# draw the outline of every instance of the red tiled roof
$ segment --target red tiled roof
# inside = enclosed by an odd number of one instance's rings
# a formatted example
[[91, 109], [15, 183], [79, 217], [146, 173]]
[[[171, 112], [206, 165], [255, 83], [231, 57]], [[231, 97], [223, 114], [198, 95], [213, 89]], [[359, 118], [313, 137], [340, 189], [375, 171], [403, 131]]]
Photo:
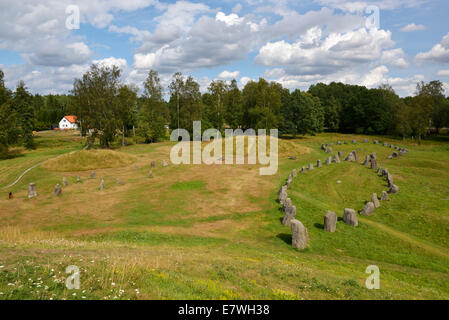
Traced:
[[70, 116], [66, 116], [63, 118], [67, 119], [70, 123], [75, 123], [77, 119], [77, 116], [71, 115]]

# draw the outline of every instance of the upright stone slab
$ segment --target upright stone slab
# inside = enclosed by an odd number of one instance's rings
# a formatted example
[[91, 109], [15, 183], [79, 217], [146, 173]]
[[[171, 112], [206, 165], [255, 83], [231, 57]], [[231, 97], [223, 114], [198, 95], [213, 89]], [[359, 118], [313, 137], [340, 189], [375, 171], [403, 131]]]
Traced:
[[162, 167], [163, 165], [163, 167], [167, 167], [168, 165], [168, 164], [164, 159], [163, 161]]
[[153, 174], [151, 170], [150, 169], [148, 176], [150, 177], [148, 178], [153, 178]]
[[393, 184], [390, 188], [390, 191], [389, 189], [388, 193], [393, 194], [397, 194], [399, 192], [399, 188], [398, 186]]
[[355, 144], [359, 141], [356, 140], [353, 140], [352, 143]]
[[317, 160], [317, 168], [321, 168], [322, 166], [321, 160]]
[[373, 214], [375, 210], [375, 206], [373, 202], [367, 202], [365, 205], [365, 206], [360, 213], [362, 215], [369, 216]]
[[313, 164], [309, 164], [308, 169], [309, 171], [314, 170], [314, 165]]
[[292, 237], [292, 247], [298, 249], [304, 249], [307, 247], [308, 243], [308, 233], [306, 227], [299, 221], [295, 219], [294, 219], [290, 222]]
[[297, 177], [297, 170], [295, 169], [293, 169], [291, 173], [291, 174], [293, 177]]
[[287, 185], [286, 187], [285, 185], [281, 187], [279, 192], [278, 195], [278, 202], [282, 204], [284, 204], [284, 202], [287, 198]]
[[77, 183], [81, 183], [82, 181], [80, 176], [77, 176]]
[[329, 147], [326, 149], [326, 153], [330, 154], [334, 151], [331, 150], [333, 149]]
[[104, 190], [105, 186], [105, 183], [103, 179], [102, 179], [99, 187], [100, 191], [103, 190]]
[[58, 196], [62, 194], [62, 189], [60, 185], [61, 184], [57, 184], [54, 189], [54, 195], [57, 196]]
[[364, 139], [364, 143], [369, 143], [369, 140], [368, 139]]
[[338, 155], [336, 155], [338, 154], [334, 155], [333, 162], [336, 163], [340, 163], [340, 159]]
[[327, 144], [322, 144], [321, 147], [322, 150], [325, 151], [326, 151], [327, 147]]
[[358, 158], [357, 153], [354, 149], [352, 152], [352, 153], [354, 157], [355, 161], [358, 161]]
[[337, 153], [339, 158], [341, 158], [339, 159], [343, 158], [343, 154], [342, 151], [338, 151], [338, 153]]
[[377, 171], [378, 176], [379, 175], [382, 174], [382, 169], [383, 171], [382, 166], [383, 165], [380, 165]]
[[370, 156], [368, 155], [367, 155], [364, 162], [363, 163], [364, 166], [367, 166], [370, 160]]
[[396, 158], [400, 155], [396, 152], [393, 152], [392, 157], [394, 158]]
[[324, 218], [324, 230], [332, 233], [336, 231], [337, 216], [335, 212], [329, 211], [328, 211]]
[[341, 141], [337, 141], [337, 145], [341, 145], [342, 144]]
[[28, 198], [30, 198], [37, 197], [37, 193], [36, 184], [34, 183], [30, 183], [28, 186], [27, 190], [28, 192]]
[[374, 140], [373, 143], [377, 145], [378, 143], [379, 145], [379, 141], [378, 140]]
[[377, 193], [373, 193], [371, 200], [371, 201], [374, 205], [376, 209], [380, 207], [380, 203], [378, 197], [377, 198]]
[[306, 171], [306, 167], [302, 167], [300, 172], [303, 173], [307, 172]]
[[385, 141], [383, 144], [384, 147], [388, 147], [388, 145]]
[[371, 169], [376, 170], [377, 168], [377, 160], [375, 159], [371, 159], [370, 161], [371, 165]]
[[394, 180], [392, 175], [388, 173], [386, 179], [388, 183], [389, 188], [390, 187], [394, 184]]
[[285, 215], [288, 209], [288, 207], [289, 207], [293, 206], [292, 201], [290, 198], [288, 198], [284, 201], [283, 206], [283, 212]]
[[355, 211], [356, 210], [346, 208], [344, 211], [343, 217], [343, 221], [348, 225], [355, 227], [359, 226], [358, 225], [358, 222], [357, 215]]
[[390, 199], [388, 193], [386, 191], [382, 191], [381, 201], [389, 201]]
[[328, 165], [330, 165], [332, 162], [332, 157], [328, 157], [326, 160], [325, 164]]
[[151, 168], [155, 168], [156, 164], [156, 162], [155, 161], [151, 161]]
[[285, 215], [283, 219], [282, 224], [285, 226], [289, 226], [296, 216], [296, 207], [294, 206], [287, 206], [285, 210]]
[[67, 185], [69, 184], [67, 178], [65, 177], [62, 178], [62, 183], [63, 187], [69, 186]]
[[95, 179], [96, 175], [97, 174], [93, 171], [94, 172], [91, 172], [90, 178], [93, 179]]

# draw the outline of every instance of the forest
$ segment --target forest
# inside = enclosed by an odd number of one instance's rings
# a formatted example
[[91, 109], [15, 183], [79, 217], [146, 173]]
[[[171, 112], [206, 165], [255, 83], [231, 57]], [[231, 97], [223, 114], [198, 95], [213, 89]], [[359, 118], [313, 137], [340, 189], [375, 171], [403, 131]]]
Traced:
[[429, 135], [440, 133], [441, 129], [449, 126], [449, 97], [445, 97], [443, 83], [437, 80], [417, 83], [415, 96], [400, 98], [389, 84], [370, 89], [363, 86], [332, 82], [328, 84], [320, 83], [310, 86], [309, 91], [290, 90], [275, 82], [270, 82], [262, 78], [257, 81], [249, 81], [241, 90], [236, 80], [228, 82], [220, 80], [211, 81], [206, 93], [202, 93], [198, 82], [192, 77], [179, 73], [174, 74], [168, 88], [163, 87], [157, 71], [150, 70], [143, 86], [143, 91], [140, 95], [138, 85], [124, 85], [121, 79], [121, 70], [116, 67], [93, 65], [81, 78], [74, 80], [73, 89], [66, 95], [44, 95], [30, 93], [23, 81], [19, 82], [13, 91], [5, 86], [4, 74], [0, 69], [0, 157], [7, 157], [9, 147], [19, 145], [29, 149], [35, 148], [33, 131], [57, 129], [58, 123], [64, 115], [72, 114], [77, 116], [82, 135], [88, 136], [86, 147], [91, 147], [97, 140], [102, 148], [109, 148], [112, 143], [119, 141], [124, 145], [130, 141], [146, 143], [151, 143], [168, 139], [168, 129], [184, 128], [191, 132], [193, 120], [201, 120], [203, 129], [214, 128], [223, 131], [227, 128], [278, 129], [281, 136], [313, 135], [325, 131], [344, 133], [387, 135], [399, 136], [404, 138], [411, 137], [419, 141]]

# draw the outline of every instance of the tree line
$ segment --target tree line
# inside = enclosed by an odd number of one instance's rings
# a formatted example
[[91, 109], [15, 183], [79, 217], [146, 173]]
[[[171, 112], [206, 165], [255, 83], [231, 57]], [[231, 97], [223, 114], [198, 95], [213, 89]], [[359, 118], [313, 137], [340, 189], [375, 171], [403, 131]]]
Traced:
[[87, 147], [92, 146], [97, 139], [101, 146], [106, 148], [119, 138], [124, 145], [127, 138], [132, 137], [146, 143], [158, 142], [167, 138], [167, 129], [183, 128], [192, 133], [194, 120], [201, 120], [204, 128], [215, 128], [222, 131], [227, 128], [278, 129], [281, 135], [293, 136], [318, 133], [325, 130], [334, 132], [368, 134], [389, 134], [420, 139], [433, 128], [436, 132], [449, 125], [449, 97], [445, 97], [443, 85], [440, 81], [418, 82], [415, 96], [400, 98], [388, 84], [372, 89], [361, 86], [333, 82], [329, 84], [319, 83], [310, 87], [308, 91], [290, 90], [275, 82], [269, 82], [262, 78], [257, 81], [249, 81], [241, 91], [235, 79], [230, 82], [213, 80], [205, 93], [201, 93], [199, 84], [194, 78], [175, 72], [166, 92], [163, 87], [158, 72], [151, 69], [143, 85], [143, 93], [139, 96], [137, 86], [124, 84], [121, 80], [121, 70], [117, 67], [93, 65], [80, 79], [75, 79], [73, 88], [68, 95], [32, 95], [21, 80], [13, 92], [4, 86], [4, 73], [0, 70], [0, 155], [6, 156], [9, 146], [21, 144], [30, 150], [35, 147], [33, 130], [52, 129], [64, 115], [73, 114], [77, 116], [82, 136], [87, 136]]

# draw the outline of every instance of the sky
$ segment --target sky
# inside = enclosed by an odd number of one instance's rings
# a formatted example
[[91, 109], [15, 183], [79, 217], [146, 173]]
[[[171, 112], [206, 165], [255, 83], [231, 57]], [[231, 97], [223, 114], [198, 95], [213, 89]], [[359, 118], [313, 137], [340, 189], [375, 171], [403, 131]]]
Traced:
[[196, 78], [204, 93], [212, 80], [237, 80], [240, 87], [260, 77], [281, 83], [285, 88], [306, 90], [313, 84], [320, 82], [329, 83], [333, 81], [376, 87], [382, 84], [390, 84], [400, 96], [414, 95], [418, 81], [441, 80], [449, 96], [449, 0], [364, 0], [351, 1], [329, 0], [255, 0], [189, 1], [137, 0], [0, 0], [0, 69], [4, 71], [6, 85], [12, 89], [23, 79], [31, 92], [43, 94], [68, 93], [73, 87], [74, 79], [82, 76], [94, 62], [108, 66], [117, 65], [122, 69], [122, 82], [140, 87], [151, 69], [159, 71], [163, 86], [167, 87], [173, 74], [178, 71]]

